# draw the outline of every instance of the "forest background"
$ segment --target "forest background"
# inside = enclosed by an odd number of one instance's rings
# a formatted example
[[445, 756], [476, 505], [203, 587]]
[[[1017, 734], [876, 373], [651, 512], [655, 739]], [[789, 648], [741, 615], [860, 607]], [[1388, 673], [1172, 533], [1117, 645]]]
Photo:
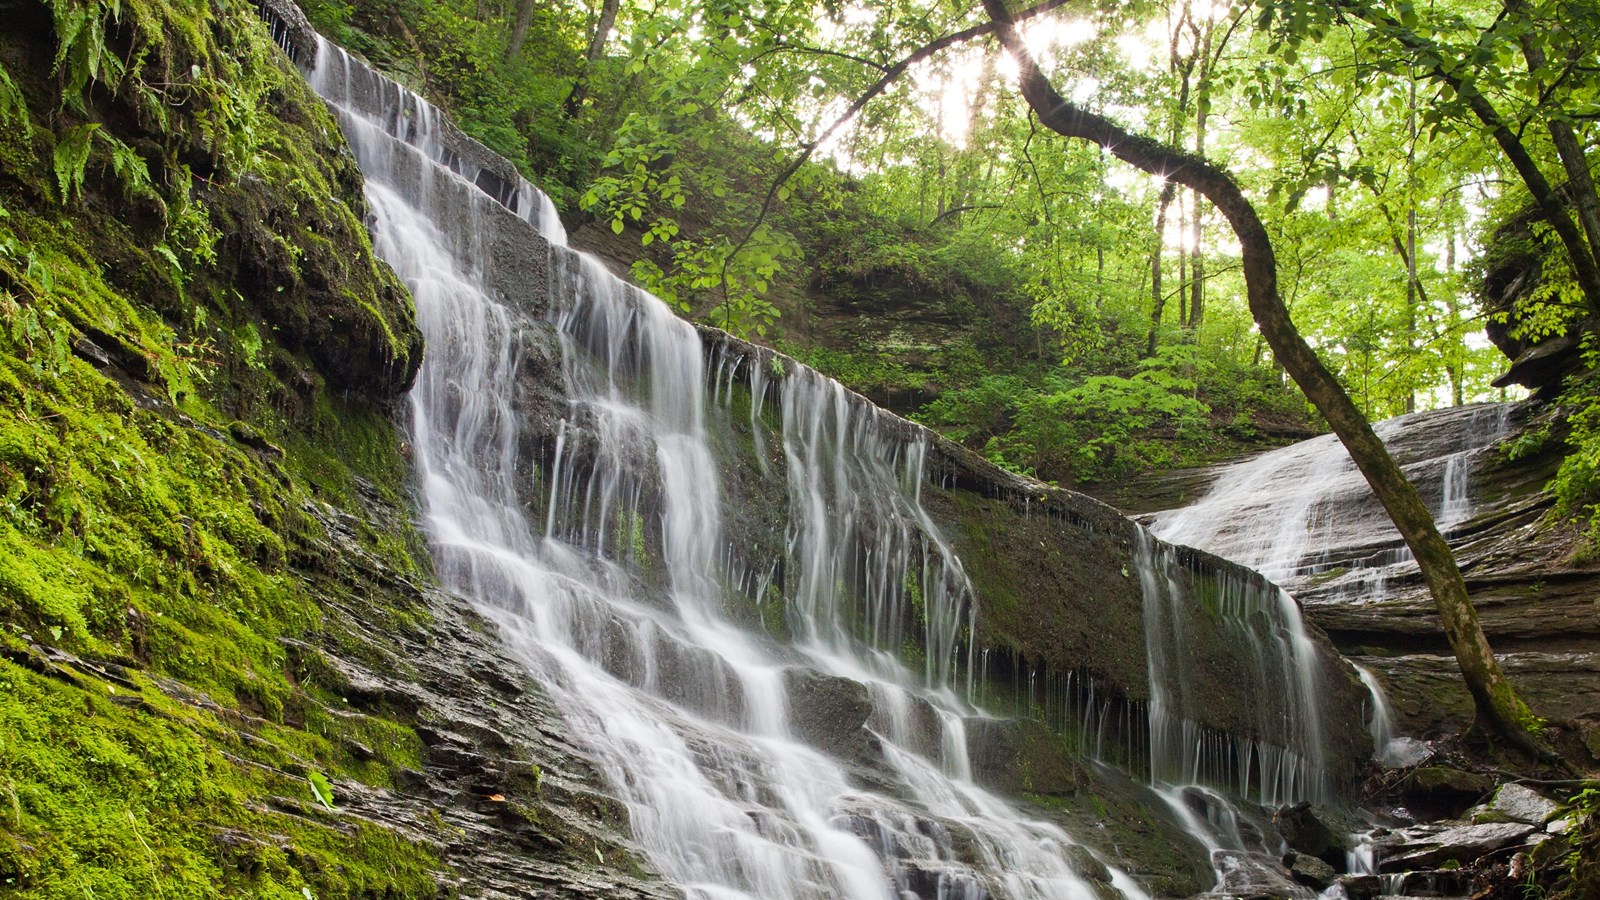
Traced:
[[[902, 66], [928, 43], [987, 21], [974, 4], [572, 0], [310, 0], [305, 9], [319, 29], [416, 86], [553, 196], [575, 238], [689, 316], [778, 347], [1013, 470], [1066, 486], [1101, 486], [1150, 469], [1200, 464], [1324, 430], [1253, 327], [1233, 232], [1200, 196], [1048, 132], [1016, 92], [1014, 63], [983, 35]], [[1277, 247], [1281, 293], [1301, 331], [1369, 419], [1511, 395], [1491, 385], [1508, 361], [1483, 335], [1488, 324], [1517, 346], [1565, 336], [1592, 357], [1594, 319], [1549, 226], [1530, 213], [1530, 193], [1467, 100], [1488, 97], [1547, 171], [1562, 171], [1545, 126], [1556, 121], [1577, 135], [1587, 163], [1600, 110], [1600, 66], [1572, 48], [1600, 46], [1600, 17], [1592, 3], [1305, 4], [1178, 2], [1061, 5], [1022, 23], [1029, 48], [1069, 100], [1224, 165], [1256, 204]], [[1600, 419], [1592, 377], [1568, 385], [1569, 424], [1530, 441], [1566, 440], [1572, 451], [1555, 482], [1561, 513], [1600, 523]], [[1487, 273], [1514, 257], [1536, 260], [1532, 278], [1510, 303], [1482, 296]]]

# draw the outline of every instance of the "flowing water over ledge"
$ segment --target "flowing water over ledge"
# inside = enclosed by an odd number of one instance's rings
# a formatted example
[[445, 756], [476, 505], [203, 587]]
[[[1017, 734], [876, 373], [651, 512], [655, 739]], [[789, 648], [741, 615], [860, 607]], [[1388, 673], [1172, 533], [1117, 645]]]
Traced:
[[[569, 249], [548, 198], [462, 137], [429, 105], [318, 38], [307, 76], [335, 110], [365, 173], [375, 247], [411, 288], [429, 350], [410, 400], [410, 429], [423, 510], [440, 580], [497, 622], [627, 807], [635, 836], [653, 867], [691, 896], [711, 898], [1144, 898], [1135, 879], [1052, 823], [1022, 810], [974, 780], [973, 727], [992, 721], [976, 707], [989, 671], [974, 642], [982, 613], [970, 574], [924, 503], [931, 438], [812, 371], [771, 353], [717, 351], [658, 300], [616, 279], [595, 260]], [[1194, 574], [1207, 567], [1129, 527], [1144, 625], [1149, 697], [1124, 699], [1123, 745], [1144, 746], [1143, 774], [1162, 787], [1204, 782], [1267, 804], [1334, 794], [1323, 754], [1321, 683], [1338, 660], [1310, 642], [1293, 601], [1259, 578]], [[1232, 732], [1203, 724], [1208, 690], [1185, 635], [1205, 619], [1244, 647], [1238, 675], [1265, 698]], [[864, 722], [871, 739], [843, 754], [813, 708], [818, 696], [841, 697], [841, 734]], [[1209, 849], [1236, 849], [1238, 827], [1193, 826]], [[765, 513], [736, 513], [777, 477], [784, 486]], [[1233, 815], [1220, 795], [1209, 807]]]

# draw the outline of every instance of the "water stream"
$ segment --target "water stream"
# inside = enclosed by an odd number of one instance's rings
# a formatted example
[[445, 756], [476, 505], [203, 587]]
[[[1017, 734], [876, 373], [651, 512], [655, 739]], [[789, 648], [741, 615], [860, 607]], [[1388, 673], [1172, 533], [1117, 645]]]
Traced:
[[[787, 372], [775, 390], [780, 434], [763, 425], [764, 386], [751, 394], [753, 440], [778, 442], [790, 478], [783, 558], [754, 564], [733, 551], [717, 437], [730, 420], [731, 373], [710, 370], [700, 336], [660, 301], [617, 280], [593, 259], [567, 249], [547, 199], [523, 181], [491, 198], [475, 168], [441, 145], [436, 110], [322, 42], [308, 77], [336, 111], [366, 175], [374, 246], [411, 288], [429, 352], [410, 398], [410, 429], [427, 530], [442, 582], [491, 617], [561, 710], [570, 731], [627, 806], [633, 834], [652, 866], [691, 897], [784, 900], [939, 898], [1091, 898], [1105, 895], [1068, 863], [1073, 838], [1055, 825], [1032, 818], [971, 781], [962, 686], [973, 670], [962, 636], [975, 613], [965, 571], [920, 505], [926, 443], [882, 426], [878, 413], [815, 372]], [[838, 759], [801, 740], [789, 693], [796, 678], [842, 676], [868, 685], [870, 725], [882, 741], [878, 789], [869, 789]], [[537, 354], [525, 337], [536, 324], [556, 335], [553, 370], [568, 398], [544, 472], [526, 471], [519, 379]], [[513, 213], [550, 240], [549, 297], [506, 297], [494, 278], [493, 224]], [[730, 619], [729, 608], [762, 597], [776, 578], [793, 585], [787, 605], [792, 648]], [[916, 738], [911, 707], [934, 709], [941, 734], [930, 744]], [[1112, 885], [1128, 898], [1145, 896], [1129, 876], [1112, 867]], [[908, 640], [925, 649], [921, 666], [907, 667], [898, 652]]]

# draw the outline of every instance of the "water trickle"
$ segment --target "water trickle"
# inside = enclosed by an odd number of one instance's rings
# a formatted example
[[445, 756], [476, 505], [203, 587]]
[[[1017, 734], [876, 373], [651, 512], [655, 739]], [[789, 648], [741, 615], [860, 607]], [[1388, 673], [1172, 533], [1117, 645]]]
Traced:
[[[627, 807], [633, 834], [654, 867], [692, 898], [900, 900], [903, 896], [1087, 900], [1104, 895], [1068, 864], [1073, 839], [1056, 825], [1032, 819], [972, 782], [964, 718], [974, 714], [955, 687], [972, 676], [973, 596], [965, 571], [920, 504], [927, 443], [817, 373], [799, 367], [777, 379], [789, 497], [786, 561], [739, 561], [723, 520], [723, 479], [712, 438], [735, 388], [731, 363], [708, 366], [700, 337], [658, 300], [615, 279], [591, 258], [564, 249], [558, 221], [543, 194], [472, 161], [434, 108], [323, 42], [309, 79], [336, 110], [366, 175], [375, 247], [411, 288], [429, 350], [410, 399], [411, 434], [427, 529], [441, 582], [490, 617], [563, 714], [569, 730]], [[866, 682], [872, 703], [869, 725], [882, 737], [882, 791], [865, 789], [836, 760], [800, 739], [787, 685], [805, 670]], [[494, 276], [508, 209], [550, 238], [549, 296], [521, 297]], [[787, 609], [797, 647], [788, 650], [728, 620], [727, 604], [776, 582], [792, 583]], [[534, 362], [565, 396], [543, 464], [530, 467], [521, 410]], [[760, 439], [768, 373], [751, 362], [751, 427]], [[909, 639], [926, 649], [919, 672], [902, 665], [898, 652]], [[1112, 885], [1129, 899], [1145, 896], [1130, 877], [1112, 868]], [[927, 739], [918, 738], [913, 709], [931, 716]]]
[[1395, 768], [1413, 766], [1421, 763], [1430, 752], [1423, 742], [1398, 734], [1387, 696], [1377, 676], [1365, 666], [1355, 665], [1362, 682], [1369, 692], [1372, 706], [1368, 724], [1368, 729], [1373, 741], [1373, 758], [1380, 764]]

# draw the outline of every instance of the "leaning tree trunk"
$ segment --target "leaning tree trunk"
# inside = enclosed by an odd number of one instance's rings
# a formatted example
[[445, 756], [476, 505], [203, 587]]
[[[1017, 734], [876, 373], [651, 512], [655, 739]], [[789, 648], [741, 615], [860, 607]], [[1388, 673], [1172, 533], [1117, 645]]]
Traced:
[[596, 26], [589, 43], [582, 68], [577, 79], [563, 104], [564, 115], [568, 118], [574, 118], [581, 109], [589, 90], [594, 69], [603, 55], [606, 44], [613, 29], [619, 6], [619, 0], [604, 0]]
[[1144, 171], [1177, 181], [1202, 193], [1229, 222], [1240, 241], [1250, 309], [1261, 332], [1276, 357], [1331, 426], [1389, 514], [1414, 555], [1437, 606], [1444, 630], [1474, 701], [1480, 726], [1519, 747], [1548, 760], [1552, 755], [1536, 735], [1541, 725], [1521, 700], [1493, 656], [1453, 556], [1414, 486], [1407, 480], [1359, 410], [1293, 325], [1277, 289], [1275, 259], [1269, 234], [1250, 202], [1226, 171], [1197, 156], [1125, 130], [1106, 118], [1079, 108], [1060, 97], [1027, 51], [1002, 0], [983, 0], [1005, 48], [1018, 61], [1022, 95], [1045, 125], [1064, 136], [1090, 140]]

